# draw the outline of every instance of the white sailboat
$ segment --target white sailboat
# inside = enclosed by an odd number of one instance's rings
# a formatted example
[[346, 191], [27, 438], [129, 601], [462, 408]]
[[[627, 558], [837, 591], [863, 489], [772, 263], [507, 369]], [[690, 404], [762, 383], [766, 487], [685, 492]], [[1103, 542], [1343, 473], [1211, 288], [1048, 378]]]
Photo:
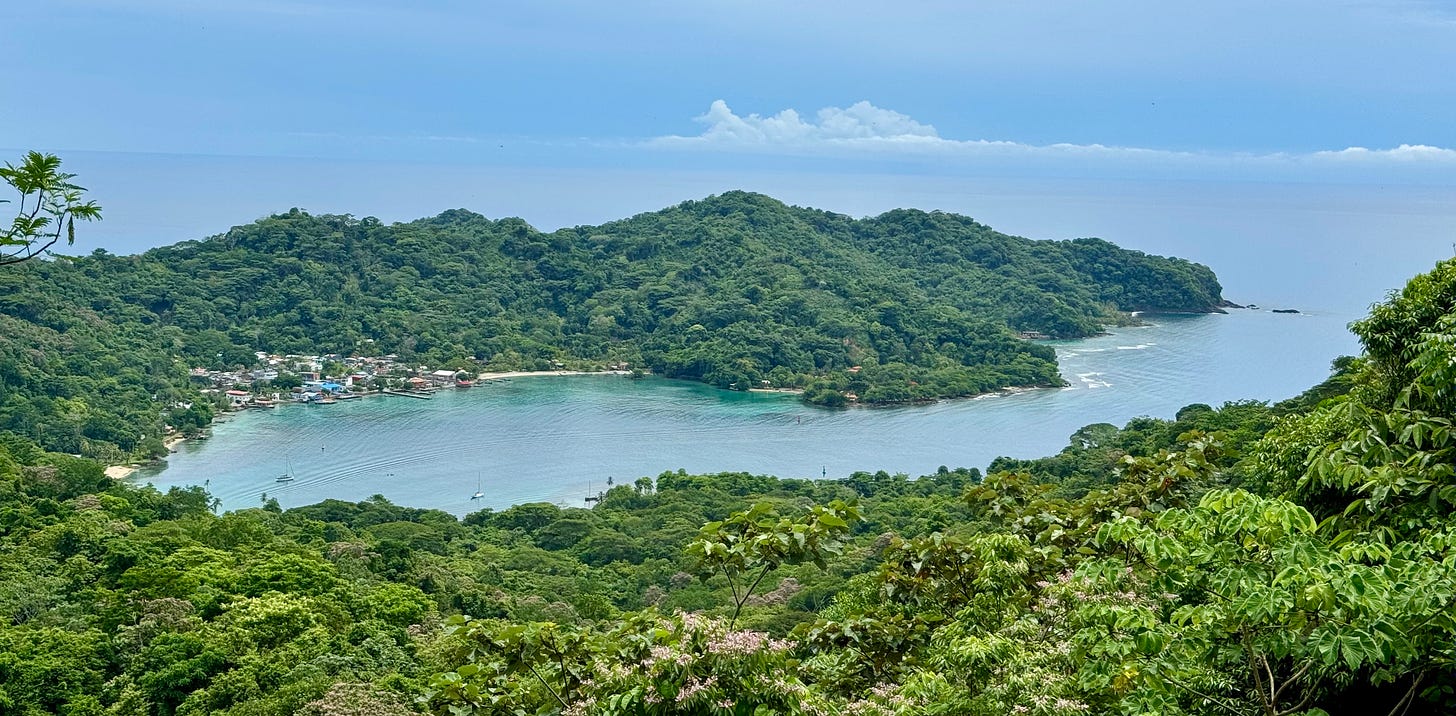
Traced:
[[471, 496], [470, 500], [475, 500], [480, 499], [484, 497], [484, 493], [481, 489], [481, 479], [478, 473], [477, 478], [477, 491]]
[[276, 478], [275, 482], [290, 482], [296, 479], [292, 472], [291, 461], [286, 454], [285, 459], [286, 467], [285, 471]]

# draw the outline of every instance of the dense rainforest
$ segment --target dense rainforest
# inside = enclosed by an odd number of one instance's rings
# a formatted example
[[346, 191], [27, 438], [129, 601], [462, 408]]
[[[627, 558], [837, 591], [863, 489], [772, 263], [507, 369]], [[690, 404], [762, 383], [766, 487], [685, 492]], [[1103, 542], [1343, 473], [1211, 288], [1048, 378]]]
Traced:
[[669, 473], [614, 487], [591, 510], [529, 504], [457, 518], [375, 499], [281, 510], [274, 504], [218, 515], [203, 489], [168, 491], [108, 481], [96, 462], [47, 451], [13, 434], [0, 439], [0, 706], [6, 714], [628, 714], [1035, 714], [1303, 715], [1451, 713], [1456, 707], [1456, 339], [1455, 259], [1414, 280], [1354, 325], [1364, 355], [1336, 361], [1331, 379], [1286, 402], [1187, 406], [1173, 418], [1086, 426], [1060, 454], [1037, 460], [999, 460], [986, 471], [947, 468], [916, 479], [879, 473], [825, 481]]
[[867, 220], [786, 205], [764, 195], [734, 192], [611, 223], [542, 233], [518, 219], [492, 220], [460, 209], [405, 224], [291, 211], [211, 237], [124, 257], [107, 254], [29, 262], [0, 271], [0, 429], [18, 433], [50, 450], [116, 461], [156, 453], [164, 428], [205, 424], [211, 417], [186, 379], [188, 367], [231, 368], [253, 364], [256, 353], [399, 355], [409, 365], [546, 369], [558, 364], [585, 367], [626, 363], [662, 374], [742, 390], [764, 386], [802, 388], [814, 404], [889, 403], [972, 395], [1011, 386], [1056, 385], [1060, 380], [1052, 348], [1018, 337], [1021, 330], [1062, 338], [1084, 337], [1139, 310], [1213, 311], [1223, 303], [1214, 273], [1202, 265], [1125, 250], [1098, 239], [1035, 241], [1001, 234], [960, 215], [899, 209]]

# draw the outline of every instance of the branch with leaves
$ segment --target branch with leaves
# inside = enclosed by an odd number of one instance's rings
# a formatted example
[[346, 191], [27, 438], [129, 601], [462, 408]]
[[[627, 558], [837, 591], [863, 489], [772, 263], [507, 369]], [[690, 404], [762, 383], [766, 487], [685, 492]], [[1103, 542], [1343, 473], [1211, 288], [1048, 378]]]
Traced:
[[[8, 227], [0, 228], [0, 266], [24, 262], [46, 253], [64, 237], [68, 246], [75, 242], [75, 220], [94, 221], [101, 218], [101, 207], [93, 201], [83, 199], [85, 189], [69, 181], [76, 175], [60, 172], [61, 161], [57, 156], [33, 151], [26, 154], [19, 166], [7, 162], [0, 170], [0, 179], [19, 194], [17, 213]], [[0, 203], [9, 204], [10, 200], [0, 199]]]
[[705, 579], [720, 574], [727, 579], [734, 602], [734, 610], [728, 626], [732, 629], [744, 606], [768, 573], [782, 565], [812, 562], [822, 569], [826, 568], [826, 557], [839, 554], [852, 524], [860, 519], [856, 508], [836, 500], [825, 506], [816, 505], [797, 517], [780, 516], [771, 503], [761, 502], [746, 511], [734, 513], [721, 522], [710, 522], [703, 527], [698, 538], [687, 547], [688, 554], [695, 559], [697, 572]]

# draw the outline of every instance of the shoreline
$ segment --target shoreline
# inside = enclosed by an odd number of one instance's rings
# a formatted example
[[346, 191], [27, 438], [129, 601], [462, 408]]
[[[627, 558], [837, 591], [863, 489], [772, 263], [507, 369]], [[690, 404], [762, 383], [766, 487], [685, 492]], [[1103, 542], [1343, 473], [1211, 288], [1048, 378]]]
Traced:
[[[158, 458], [144, 463], [133, 463], [118, 465], [111, 465], [104, 468], [104, 475], [114, 480], [123, 480], [130, 477], [144, 466], [160, 462], [165, 458]], [[186, 441], [186, 437], [179, 435], [174, 435], [166, 439], [163, 444], [169, 454], [175, 452], [178, 445]]]
[[478, 373], [476, 380], [485, 381], [529, 377], [563, 376], [600, 375], [629, 375], [631, 371], [618, 370], [596, 371], [562, 370], [549, 370], [545, 371], [507, 371]]
[[[840, 408], [889, 408], [963, 400], [975, 400], [1012, 395], [1050, 388], [1055, 386], [1009, 386], [1004, 388], [968, 396], [943, 397], [921, 400], [901, 401], [886, 403], [863, 403], [853, 401]], [[484, 372], [477, 374], [476, 380], [481, 383], [498, 380], [518, 378], [576, 376], [630, 376], [632, 371], [620, 370], [588, 371], [574, 370], [547, 370], [543, 371], [506, 371]], [[104, 471], [107, 477], [116, 480], [123, 480], [132, 476], [142, 468], [164, 461], [164, 457], [147, 462], [107, 466]], [[803, 396], [804, 390], [800, 388], [751, 388], [746, 392], [764, 394], [794, 395]], [[164, 440], [164, 446], [169, 454], [176, 452], [179, 445], [187, 441], [187, 437], [176, 435]], [[387, 397], [387, 393], [369, 390], [354, 394], [360, 398], [373, 397]], [[232, 417], [232, 412], [223, 412], [213, 419], [212, 424], [226, 421]], [[273, 408], [294, 404], [294, 401], [279, 401]], [[825, 406], [809, 404], [811, 408], [832, 409]], [[688, 381], [698, 383], [702, 381]]]
[[[586, 371], [553, 370], [549, 371], [507, 371], [479, 373], [476, 379], [480, 381], [485, 381], [514, 378], [552, 376], [603, 375], [629, 375], [630, 371], [615, 370], [605, 371]], [[122, 480], [132, 476], [144, 466], [165, 460], [158, 458], [148, 463], [113, 465], [107, 466], [104, 471], [105, 475], [114, 480]], [[179, 445], [188, 439], [183, 436], [178, 435], [167, 438], [164, 442], [164, 446], [169, 454], [176, 452]], [[386, 397], [386, 393], [370, 390], [355, 393], [359, 398], [376, 397]], [[217, 415], [209, 426], [228, 420], [232, 412], [224, 412]], [[295, 404], [295, 401], [280, 400], [272, 409]]]

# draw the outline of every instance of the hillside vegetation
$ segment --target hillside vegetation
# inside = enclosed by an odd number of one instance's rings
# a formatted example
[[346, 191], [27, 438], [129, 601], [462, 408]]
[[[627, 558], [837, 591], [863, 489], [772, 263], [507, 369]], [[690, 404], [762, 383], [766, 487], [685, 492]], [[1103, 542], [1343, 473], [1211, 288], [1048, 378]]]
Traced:
[[865, 220], [785, 205], [764, 195], [734, 192], [611, 223], [541, 233], [516, 218], [496, 221], [462, 210], [404, 224], [291, 211], [208, 238], [124, 257], [105, 254], [21, 265], [0, 273], [0, 426], [55, 450], [112, 459], [157, 448], [163, 427], [205, 423], [210, 415], [176, 407], [195, 401], [184, 370], [250, 364], [255, 351], [307, 354], [397, 354], [411, 364], [545, 369], [555, 361], [582, 366], [627, 363], [659, 373], [741, 390], [763, 386], [804, 388], [806, 400], [820, 404], [889, 403], [971, 395], [1011, 386], [1059, 385], [1053, 349], [1018, 338], [1016, 330], [1069, 338], [1089, 335], [1133, 310], [1212, 311], [1223, 301], [1215, 276], [1201, 265], [1124, 250], [1102, 240], [1034, 241], [998, 233], [963, 216], [901, 209]]
[[1455, 259], [1418, 278], [1354, 326], [1365, 355], [1337, 361], [1332, 379], [1286, 402], [1187, 406], [1173, 419], [1086, 426], [1055, 456], [1029, 461], [998, 460], [989, 471], [943, 469], [915, 480], [879, 473], [828, 481], [669, 473], [614, 487], [590, 510], [531, 503], [464, 518], [372, 500], [279, 510], [276, 503], [217, 516], [201, 488], [168, 492], [107, 481], [95, 462], [46, 452], [15, 436], [0, 437], [0, 706], [5, 714], [227, 714], [235, 716], [440, 714], [971, 715], [1155, 714], [1200, 716], [1452, 713], [1456, 708], [1456, 408], [1456, 263]]

